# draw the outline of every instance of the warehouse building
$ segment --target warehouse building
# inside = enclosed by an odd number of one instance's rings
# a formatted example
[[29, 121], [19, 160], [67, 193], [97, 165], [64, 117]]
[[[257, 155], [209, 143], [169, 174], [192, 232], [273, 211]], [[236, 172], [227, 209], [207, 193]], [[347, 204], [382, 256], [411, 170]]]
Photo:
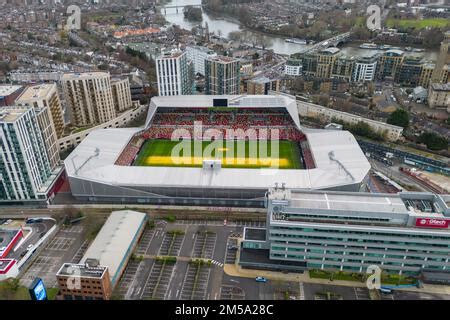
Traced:
[[[64, 263], [56, 275], [60, 290], [59, 296], [65, 299], [73, 299], [77, 300], [92, 299], [109, 299], [112, 291], [118, 282], [144, 229], [147, 218], [147, 214], [128, 210], [112, 212], [95, 239], [86, 252], [79, 264]], [[74, 278], [79, 277], [79, 286], [75, 286]], [[74, 283], [70, 284], [66, 283], [68, 278]]]

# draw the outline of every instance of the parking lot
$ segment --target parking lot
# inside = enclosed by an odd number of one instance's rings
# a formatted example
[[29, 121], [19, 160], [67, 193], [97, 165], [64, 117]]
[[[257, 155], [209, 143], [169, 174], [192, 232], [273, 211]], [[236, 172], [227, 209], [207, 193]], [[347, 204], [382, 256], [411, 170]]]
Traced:
[[166, 297], [168, 290], [168, 286], [171, 279], [174, 268], [174, 264], [170, 263], [166, 263], [159, 261], [154, 261], [148, 278], [145, 284], [144, 289], [140, 298], [146, 300], [152, 299], [151, 300], [155, 299], [164, 300]]
[[34, 259], [20, 279], [20, 283], [25, 286], [29, 286], [36, 277], [42, 278], [46, 287], [50, 288], [56, 286], [56, 273], [64, 262], [79, 262], [87, 249], [89, 242], [85, 239], [83, 234], [84, 228], [81, 224], [67, 228], [61, 228], [56, 234], [45, 246], [36, 258]]
[[211, 266], [206, 265], [202, 265], [191, 263], [189, 263], [185, 275], [181, 292], [181, 300], [205, 300], [207, 296], [207, 288], [209, 280], [211, 270]]
[[212, 259], [216, 243], [217, 235], [212, 232], [202, 231], [198, 231], [195, 236], [193, 251], [190, 257], [197, 258]]
[[178, 233], [177, 231], [173, 232], [169, 231], [165, 232], [164, 236], [158, 255], [163, 256], [178, 256], [184, 239], [184, 233]]
[[236, 286], [228, 285], [222, 285], [221, 288], [221, 300], [244, 300], [245, 298], [245, 294], [242, 288]]
[[[237, 236], [242, 234], [242, 228], [235, 225], [224, 225], [222, 221], [194, 220], [196, 221], [178, 220], [174, 223], [168, 223], [164, 221], [155, 221], [155, 227], [145, 229], [134, 252], [136, 259], [129, 263], [115, 291], [115, 295], [127, 299], [219, 299], [226, 253], [229, 235]], [[167, 257], [170, 256], [178, 257], [174, 264], [157, 261], [157, 257]], [[203, 259], [203, 265], [192, 264], [190, 259]], [[229, 261], [235, 258], [236, 253], [230, 250]], [[235, 239], [230, 244], [237, 244]]]

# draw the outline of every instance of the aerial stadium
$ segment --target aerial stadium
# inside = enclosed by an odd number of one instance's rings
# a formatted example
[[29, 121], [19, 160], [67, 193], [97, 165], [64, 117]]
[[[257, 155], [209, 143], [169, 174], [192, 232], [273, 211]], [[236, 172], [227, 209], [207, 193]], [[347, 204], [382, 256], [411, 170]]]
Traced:
[[82, 201], [112, 203], [128, 203], [217, 206], [263, 207], [265, 195], [269, 187], [276, 186], [290, 188], [350, 191], [359, 191], [370, 169], [370, 165], [352, 134], [346, 131], [302, 128], [295, 99], [282, 95], [260, 95], [220, 96], [195, 95], [189, 96], [169, 96], [152, 98], [144, 127], [104, 129], [92, 131], [64, 161], [73, 196]]

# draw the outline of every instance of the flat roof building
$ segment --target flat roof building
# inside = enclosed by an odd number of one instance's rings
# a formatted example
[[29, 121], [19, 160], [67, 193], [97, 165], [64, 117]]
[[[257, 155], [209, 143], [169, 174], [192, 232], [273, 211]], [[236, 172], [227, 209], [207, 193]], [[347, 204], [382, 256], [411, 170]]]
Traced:
[[111, 285], [113, 289], [118, 281], [125, 267], [140, 236], [144, 229], [147, 218], [147, 214], [129, 210], [117, 211], [112, 212], [93, 242], [84, 255], [80, 262], [82, 264], [86, 264], [92, 259], [98, 260], [98, 265], [109, 268], [108, 269], [111, 280]]
[[99, 265], [97, 260], [92, 259], [84, 263], [79, 264], [69, 263], [64, 263], [58, 271], [56, 275], [58, 286], [59, 287], [58, 298], [64, 300], [110, 300], [112, 293], [111, 281], [110, 277], [108, 267]]
[[396, 194], [379, 194], [298, 190], [279, 188], [270, 188], [266, 197], [267, 215], [265, 237], [253, 237], [251, 227], [244, 230], [243, 258], [240, 262], [243, 267], [258, 268], [258, 264], [246, 258], [245, 252], [248, 248], [253, 256], [256, 250], [261, 250], [261, 256], [268, 256], [273, 269], [287, 269], [277, 263], [289, 261], [297, 264], [287, 268], [291, 270], [321, 269], [365, 273], [368, 266], [376, 265], [386, 272], [392, 273], [416, 275], [424, 270], [450, 272], [450, 209], [448, 205], [450, 196], [438, 195], [430, 193], [403, 192]]

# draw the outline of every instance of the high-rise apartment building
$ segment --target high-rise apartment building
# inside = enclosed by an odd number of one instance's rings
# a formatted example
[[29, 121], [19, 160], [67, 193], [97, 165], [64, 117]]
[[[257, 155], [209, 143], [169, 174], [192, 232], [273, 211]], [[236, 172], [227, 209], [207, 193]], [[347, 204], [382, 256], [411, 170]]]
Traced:
[[128, 78], [121, 79], [113, 79], [111, 84], [112, 88], [113, 98], [116, 112], [121, 112], [132, 107], [132, 101], [131, 94], [130, 83]]
[[263, 76], [261, 77], [260, 77], [248, 80], [247, 85], [247, 94], [252, 95], [268, 95], [269, 91], [278, 92], [279, 92], [280, 88], [280, 79], [277, 78], [273, 79]]
[[345, 80], [348, 82], [350, 82], [352, 78], [352, 75], [355, 64], [355, 58], [353, 57], [349, 57], [342, 55], [337, 58], [334, 63], [332, 67], [332, 72], [331, 77], [333, 78]]
[[72, 124], [76, 126], [86, 126], [104, 123], [116, 117], [116, 113], [112, 91], [111, 82], [109, 73], [101, 72], [93, 72], [91, 73], [82, 73], [64, 74], [61, 80], [65, 99], [69, 107], [70, 116]]
[[235, 95], [240, 93], [240, 61], [237, 59], [225, 56], [218, 56], [214, 57], [209, 57], [205, 62], [205, 92], [209, 95]]
[[51, 120], [53, 124], [57, 138], [59, 138], [63, 135], [64, 129], [64, 117], [62, 105], [59, 97], [56, 83], [50, 84], [43, 84], [31, 86], [25, 89], [23, 93], [16, 99], [16, 104], [20, 106], [32, 106], [35, 108], [43, 108], [48, 107], [50, 111], [51, 116]]
[[186, 52], [188, 57], [188, 59], [192, 61], [194, 65], [194, 70], [195, 74], [200, 74], [204, 76], [205, 74], [205, 60], [209, 57], [213, 57], [218, 55], [212, 50], [208, 48], [199, 46], [190, 46], [186, 48]]
[[195, 89], [194, 74], [194, 64], [187, 58], [187, 53], [179, 50], [174, 50], [169, 53], [165, 53], [156, 59], [156, 67], [158, 90], [160, 96], [190, 95], [194, 93]]
[[5, 107], [0, 109], [0, 199], [8, 201], [35, 200], [45, 199], [48, 185], [52, 177], [52, 169], [45, 143], [41, 131], [35, 109], [30, 107]]

